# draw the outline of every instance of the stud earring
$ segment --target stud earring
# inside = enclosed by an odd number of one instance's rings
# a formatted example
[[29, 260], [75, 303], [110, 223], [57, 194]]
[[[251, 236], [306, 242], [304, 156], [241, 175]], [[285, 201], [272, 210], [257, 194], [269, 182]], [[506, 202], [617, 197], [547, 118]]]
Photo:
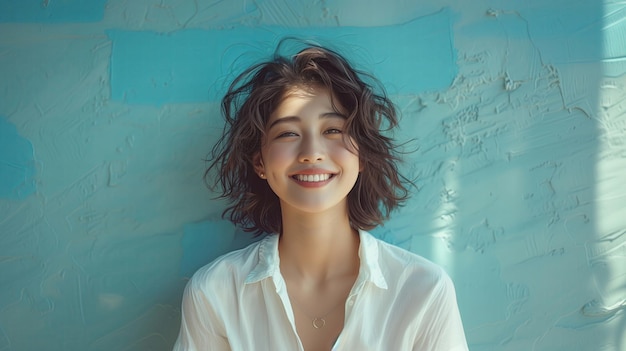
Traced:
[[265, 174], [262, 172], [259, 174], [260, 178], [264, 178], [263, 179], [265, 178]]

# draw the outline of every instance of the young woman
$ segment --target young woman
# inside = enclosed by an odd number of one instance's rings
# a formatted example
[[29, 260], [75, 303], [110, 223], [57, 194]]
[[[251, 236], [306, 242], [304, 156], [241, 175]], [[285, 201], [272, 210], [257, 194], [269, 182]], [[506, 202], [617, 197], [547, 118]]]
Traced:
[[366, 231], [381, 223], [407, 196], [407, 190], [396, 166], [395, 144], [381, 132], [382, 126], [393, 127], [397, 124], [395, 108], [375, 79], [353, 68], [337, 53], [321, 47], [311, 46], [291, 57], [280, 56], [250, 68], [234, 80], [222, 102], [222, 109], [227, 122], [224, 134], [214, 149], [212, 162], [206, 175], [217, 172], [217, 184], [231, 204], [224, 213], [233, 223], [256, 233], [272, 233], [244, 249], [226, 254], [198, 271], [189, 282], [183, 298], [181, 330], [174, 350], [299, 350], [464, 351], [467, 347], [452, 282], [441, 268], [419, 256], [376, 239]]

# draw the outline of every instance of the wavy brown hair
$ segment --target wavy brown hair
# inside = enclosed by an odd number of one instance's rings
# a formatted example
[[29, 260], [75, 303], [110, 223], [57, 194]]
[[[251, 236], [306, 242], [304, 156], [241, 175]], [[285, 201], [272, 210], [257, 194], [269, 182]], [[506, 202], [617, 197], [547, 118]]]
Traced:
[[398, 121], [395, 107], [387, 96], [383, 87], [373, 76], [355, 69], [337, 52], [319, 46], [311, 45], [291, 57], [275, 54], [272, 60], [253, 65], [234, 79], [222, 100], [221, 109], [226, 122], [222, 136], [212, 149], [204, 179], [212, 190], [219, 189], [219, 197], [227, 200], [229, 204], [222, 215], [238, 226], [257, 235], [263, 233], [281, 233], [281, 212], [279, 200], [266, 182], [258, 177], [254, 170], [253, 158], [260, 150], [270, 115], [277, 107], [287, 91], [296, 87], [320, 86], [328, 89], [332, 99], [336, 99], [348, 114], [345, 126], [345, 133], [356, 145], [362, 169], [354, 187], [347, 196], [348, 200], [349, 219], [353, 227], [368, 230], [382, 223], [394, 208], [402, 204], [408, 197], [407, 180], [398, 171], [397, 147], [392, 139], [382, 133], [397, 126]]

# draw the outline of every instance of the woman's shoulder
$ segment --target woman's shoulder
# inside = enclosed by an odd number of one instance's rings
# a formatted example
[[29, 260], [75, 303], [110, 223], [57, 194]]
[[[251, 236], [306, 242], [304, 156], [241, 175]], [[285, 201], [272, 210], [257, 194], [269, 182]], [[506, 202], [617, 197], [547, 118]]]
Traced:
[[448, 285], [451, 281], [449, 276], [443, 267], [436, 263], [418, 254], [380, 239], [375, 238], [379, 249], [379, 262], [384, 275], [387, 279], [411, 281], [415, 282], [423, 286], [428, 284], [431, 288], [441, 285]]
[[259, 259], [259, 249], [266, 237], [261, 240], [254, 242], [243, 248], [229, 252], [218, 257], [195, 272], [190, 279], [190, 284], [192, 288], [201, 289], [210, 286], [223, 286], [223, 284], [243, 284], [249, 272], [253, 270]]

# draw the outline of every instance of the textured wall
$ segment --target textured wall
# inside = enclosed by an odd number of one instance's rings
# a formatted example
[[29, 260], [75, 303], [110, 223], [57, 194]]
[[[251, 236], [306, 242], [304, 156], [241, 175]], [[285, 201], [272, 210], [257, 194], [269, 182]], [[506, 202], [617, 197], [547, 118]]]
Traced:
[[260, 0], [256, 1], [116, 0], [0, 0], [0, 350], [169, 350], [178, 332], [181, 292], [190, 273], [220, 254], [247, 244], [251, 239], [220, 219], [222, 205], [202, 186], [203, 160], [221, 127], [217, 100], [229, 78], [247, 64], [269, 53], [280, 37], [289, 34], [334, 43], [359, 65], [381, 77], [402, 112], [402, 127], [395, 137], [410, 142], [404, 172], [417, 178], [419, 192], [384, 226], [373, 231], [378, 237], [426, 256], [443, 265], [454, 279], [471, 350], [626, 350], [626, 33], [626, 4], [617, 0], [538, 0], [496, 1], [432, 0], [416, 1], [334, 0], [318, 1]]

